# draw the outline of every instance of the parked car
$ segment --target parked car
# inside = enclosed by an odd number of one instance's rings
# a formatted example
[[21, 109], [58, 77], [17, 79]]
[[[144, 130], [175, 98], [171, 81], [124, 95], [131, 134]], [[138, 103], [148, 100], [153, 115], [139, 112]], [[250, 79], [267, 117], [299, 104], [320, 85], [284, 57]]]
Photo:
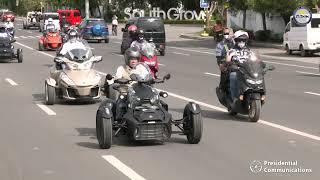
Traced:
[[83, 21], [80, 25], [81, 34], [84, 40], [98, 40], [98, 42], [100, 42], [104, 39], [105, 43], [109, 43], [109, 32], [108, 27], [104, 19], [93, 18], [89, 18], [84, 20]]
[[291, 16], [290, 21], [287, 25], [285, 29], [285, 31], [283, 35], [283, 44], [285, 48], [287, 54], [291, 54], [293, 50], [294, 51], [299, 51], [301, 52], [301, 56], [305, 56], [310, 55], [317, 52], [320, 52], [320, 35], [319, 37], [320, 31], [320, 14], [312, 14], [312, 19], [307, 25], [303, 26], [296, 24], [293, 18], [293, 16]]
[[125, 28], [122, 28], [123, 35], [122, 39], [121, 50], [122, 55], [125, 51], [125, 50], [129, 48], [131, 44], [131, 38], [129, 38], [128, 27], [133, 24], [137, 26], [139, 30], [140, 29], [144, 29], [144, 36], [147, 41], [150, 41], [151, 38], [154, 44], [155, 44], [157, 49], [160, 53], [160, 55], [164, 56], [165, 54], [166, 39], [165, 32], [164, 24], [161, 18], [153, 17], [136, 17], [128, 20], [125, 26]]

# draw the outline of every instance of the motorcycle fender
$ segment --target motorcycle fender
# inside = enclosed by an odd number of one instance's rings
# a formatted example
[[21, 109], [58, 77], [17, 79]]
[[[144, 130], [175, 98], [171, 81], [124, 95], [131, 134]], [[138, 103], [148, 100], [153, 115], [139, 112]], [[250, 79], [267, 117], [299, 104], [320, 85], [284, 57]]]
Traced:
[[108, 99], [107, 98], [104, 102], [103, 101], [99, 107], [99, 111], [103, 112], [102, 113], [102, 116], [105, 118], [112, 118], [114, 115], [114, 102], [112, 100]]
[[199, 105], [193, 102], [189, 102], [186, 106], [186, 108], [188, 108], [190, 112], [194, 113], [192, 114], [197, 114], [201, 113], [201, 109]]
[[56, 82], [53, 78], [49, 78], [47, 79], [46, 80], [47, 84], [53, 87], [56, 87]]
[[253, 94], [249, 94], [249, 99], [252, 100], [261, 100], [261, 95], [258, 93], [251, 93]]

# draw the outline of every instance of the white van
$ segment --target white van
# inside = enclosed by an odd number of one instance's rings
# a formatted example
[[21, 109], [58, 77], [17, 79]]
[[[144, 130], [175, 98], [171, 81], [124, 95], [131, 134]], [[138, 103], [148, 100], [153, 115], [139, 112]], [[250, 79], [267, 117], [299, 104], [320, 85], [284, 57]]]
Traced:
[[316, 52], [320, 52], [320, 14], [312, 14], [312, 19], [307, 25], [303, 26], [298, 26], [294, 21], [292, 16], [290, 17], [290, 21], [287, 25], [283, 36], [283, 44], [285, 48], [287, 54], [292, 54], [292, 51], [299, 51], [301, 52], [301, 56], [311, 55], [311, 54]]

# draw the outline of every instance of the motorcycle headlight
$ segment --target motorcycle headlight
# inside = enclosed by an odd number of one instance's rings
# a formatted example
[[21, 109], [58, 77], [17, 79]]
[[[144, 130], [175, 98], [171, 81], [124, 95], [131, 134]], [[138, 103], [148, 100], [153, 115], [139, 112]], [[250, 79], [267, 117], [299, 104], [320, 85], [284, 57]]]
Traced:
[[262, 80], [256, 80], [246, 79], [246, 81], [250, 84], [254, 84], [252, 85], [259, 84], [260, 84], [264, 81]]
[[61, 73], [60, 75], [60, 79], [66, 83], [67, 85], [71, 85], [71, 86], [76, 84], [64, 73]]
[[159, 99], [159, 95], [155, 95], [154, 97], [150, 99], [151, 104], [153, 104], [157, 103]]

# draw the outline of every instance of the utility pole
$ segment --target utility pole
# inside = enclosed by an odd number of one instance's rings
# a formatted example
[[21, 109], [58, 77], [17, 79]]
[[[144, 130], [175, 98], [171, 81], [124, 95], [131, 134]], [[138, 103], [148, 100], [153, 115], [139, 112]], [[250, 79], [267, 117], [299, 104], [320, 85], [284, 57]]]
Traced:
[[86, 19], [88, 19], [90, 17], [89, 12], [90, 14], [89, 9], [89, 0], [85, 0], [85, 9]]

